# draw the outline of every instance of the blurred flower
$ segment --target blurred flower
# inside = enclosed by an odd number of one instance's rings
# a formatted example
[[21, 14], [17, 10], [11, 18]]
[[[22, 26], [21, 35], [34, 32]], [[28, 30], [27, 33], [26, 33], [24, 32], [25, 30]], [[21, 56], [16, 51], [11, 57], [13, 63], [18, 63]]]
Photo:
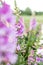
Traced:
[[24, 27], [23, 18], [21, 16], [17, 24], [16, 23], [17, 33], [18, 36], [22, 36], [24, 32]]
[[33, 56], [29, 56], [28, 59], [28, 65], [32, 65], [30, 64], [33, 63], [35, 61]]
[[36, 57], [36, 61], [38, 64], [41, 60], [41, 58], [40, 57]]
[[28, 65], [32, 65], [30, 64], [34, 63], [35, 59], [34, 58], [34, 50], [32, 50], [31, 49], [30, 54], [28, 57]]
[[[6, 24], [7, 22], [10, 23], [14, 25], [16, 23], [14, 22], [15, 20], [14, 21], [15, 17], [13, 14], [13, 11], [11, 10], [9, 5], [4, 2], [2, 5], [2, 7], [0, 7], [0, 15], [1, 23], [2, 21]], [[4, 21], [8, 21], [6, 22]], [[0, 23], [0, 25], [1, 25], [1, 24]]]
[[32, 18], [30, 22], [29, 29], [30, 30], [32, 30], [36, 28], [37, 23], [35, 18]]
[[36, 65], [37, 65], [37, 63], [33, 64]]
[[37, 49], [37, 54], [43, 55], [43, 47], [42, 49], [38, 48], [40, 49]]
[[12, 11], [9, 6], [10, 5], [8, 5], [4, 2], [2, 5], [2, 7], [0, 7], [0, 31], [1, 29], [0, 34], [0, 63], [5, 62], [3, 63], [7, 63], [10, 64], [8, 63], [14, 64], [15, 64], [15, 63], [17, 60], [17, 54], [15, 53], [17, 44], [16, 45], [17, 41], [16, 35], [16, 31], [15, 22], [16, 24], [15, 20], [15, 16], [14, 16]]
[[10, 8], [11, 7], [4, 2], [1, 8], [0, 9], [0, 14], [5, 14], [11, 11]]
[[43, 56], [41, 59], [41, 62], [43, 62]]
[[6, 65], [10, 65], [8, 62]]
[[18, 51], [21, 50], [20, 45], [18, 43], [17, 48]]
[[30, 53], [31, 56], [34, 56], [34, 50], [31, 50]]
[[33, 62], [34, 60], [34, 59], [31, 55], [29, 58], [28, 56], [28, 61]]

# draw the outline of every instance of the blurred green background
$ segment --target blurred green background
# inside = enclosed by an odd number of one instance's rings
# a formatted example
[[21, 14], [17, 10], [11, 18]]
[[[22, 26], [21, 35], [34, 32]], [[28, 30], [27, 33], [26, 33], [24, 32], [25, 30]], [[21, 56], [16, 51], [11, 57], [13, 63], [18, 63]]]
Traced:
[[[32, 16], [26, 15], [22, 15], [22, 16], [24, 19], [25, 26], [28, 27], [29, 25], [30, 19], [31, 21]], [[43, 15], [36, 15], [35, 17], [37, 22], [39, 23], [43, 23]]]
[[24, 10], [19, 10], [21, 11], [21, 15], [24, 19], [25, 26], [28, 27], [29, 25], [29, 23], [32, 17], [33, 17], [32, 14], [35, 13], [35, 17], [37, 22], [39, 23], [43, 23], [43, 12], [39, 12], [35, 11], [33, 13], [29, 7], [28, 7], [23, 11]]

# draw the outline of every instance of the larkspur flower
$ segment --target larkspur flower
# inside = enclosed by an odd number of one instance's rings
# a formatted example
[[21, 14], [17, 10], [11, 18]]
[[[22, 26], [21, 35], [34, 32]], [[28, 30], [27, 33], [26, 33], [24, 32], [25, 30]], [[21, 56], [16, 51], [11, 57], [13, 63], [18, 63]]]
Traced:
[[31, 65], [32, 62], [33, 64], [35, 60], [34, 55], [34, 50], [31, 49], [30, 54], [28, 57], [28, 65]]
[[24, 32], [24, 22], [22, 17], [21, 16], [17, 24], [16, 23], [17, 33], [18, 36], [22, 36]]
[[35, 61], [33, 56], [29, 56], [28, 59], [28, 65], [32, 65], [30, 64], [33, 63]]
[[30, 30], [32, 30], [36, 28], [37, 24], [36, 19], [34, 18], [32, 18], [30, 22], [29, 29]]
[[43, 62], [43, 56], [41, 59], [41, 62]]
[[17, 59], [17, 54], [15, 53], [17, 44], [16, 45], [17, 41], [16, 34], [16, 29], [15, 25], [16, 21], [15, 20], [15, 16], [13, 15], [13, 11], [11, 10], [9, 5], [4, 2], [2, 5], [2, 7], [0, 7], [0, 63], [4, 62], [5, 63], [8, 65], [10, 65], [11, 62], [11, 64], [15, 64], [15, 63]]
[[1, 8], [0, 9], [0, 14], [7, 14], [9, 12], [10, 14], [11, 10], [12, 9], [8, 9], [11, 7], [4, 2]]
[[36, 57], [36, 61], [38, 64], [41, 60], [41, 58], [40, 57]]
[[34, 56], [34, 50], [31, 50], [30, 53], [31, 56]]

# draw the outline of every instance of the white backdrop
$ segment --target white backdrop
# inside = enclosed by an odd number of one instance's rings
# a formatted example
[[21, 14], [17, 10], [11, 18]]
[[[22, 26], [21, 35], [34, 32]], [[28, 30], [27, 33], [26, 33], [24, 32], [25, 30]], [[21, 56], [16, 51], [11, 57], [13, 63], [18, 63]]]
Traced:
[[[43, 0], [16, 0], [18, 7], [23, 10], [27, 7], [29, 7], [33, 10], [31, 11], [36, 11], [34, 10], [39, 11], [43, 11]], [[13, 10], [14, 6], [14, 0], [2, 0], [5, 1], [9, 4], [10, 4], [10, 5]]]

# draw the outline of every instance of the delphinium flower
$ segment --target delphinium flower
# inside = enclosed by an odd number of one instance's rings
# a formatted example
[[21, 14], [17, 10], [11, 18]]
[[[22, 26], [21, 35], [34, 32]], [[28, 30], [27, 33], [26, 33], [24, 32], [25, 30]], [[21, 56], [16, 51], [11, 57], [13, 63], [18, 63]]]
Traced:
[[11, 10], [9, 5], [4, 2], [2, 3], [2, 7], [0, 7], [0, 63], [4, 63], [3, 62], [8, 65], [12, 64], [16, 64], [15, 63], [17, 59], [17, 54], [15, 53], [17, 44], [16, 45], [17, 41], [16, 34], [16, 29], [15, 25], [16, 21], [15, 20], [15, 16], [13, 15], [13, 11]]
[[34, 63], [35, 59], [34, 58], [34, 50], [32, 50], [31, 49], [30, 54], [28, 57], [28, 65], [32, 65], [30, 64]]
[[36, 57], [36, 62], [38, 63], [43, 61], [43, 59], [42, 55], [38, 54]]
[[36, 57], [36, 61], [38, 64], [41, 60], [41, 58], [40, 57]]
[[41, 59], [41, 62], [43, 62], [43, 56]]
[[34, 64], [34, 60], [35, 61], [33, 56], [29, 56], [28, 59], [28, 65], [30, 64], [31, 65], [33, 62]]
[[18, 36], [22, 36], [24, 32], [24, 22], [22, 17], [21, 16], [17, 24], [16, 23], [17, 33]]
[[29, 30], [34, 30], [36, 28], [37, 24], [35, 17], [33, 17], [30, 22], [29, 26]]

